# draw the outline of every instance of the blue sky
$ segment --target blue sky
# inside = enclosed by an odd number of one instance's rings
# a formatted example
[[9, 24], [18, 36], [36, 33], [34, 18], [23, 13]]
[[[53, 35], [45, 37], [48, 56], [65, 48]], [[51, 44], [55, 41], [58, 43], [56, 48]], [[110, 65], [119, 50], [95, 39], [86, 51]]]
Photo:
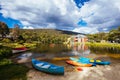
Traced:
[[44, 28], [48, 28], [66, 30], [73, 31], [83, 33], [91, 33], [106, 32], [112, 29], [114, 29], [120, 26], [120, 6], [120, 1], [118, 0], [35, 0], [37, 1], [31, 0], [0, 0], [0, 21], [2, 21], [6, 23], [11, 28], [16, 24], [20, 25], [21, 28], [26, 29]]
[[9, 28], [13, 28], [15, 24], [19, 24], [21, 29], [22, 27], [22, 25], [19, 20], [16, 20], [11, 18], [7, 18], [3, 17], [1, 13], [0, 14], [0, 20], [1, 22], [5, 22], [8, 26]]

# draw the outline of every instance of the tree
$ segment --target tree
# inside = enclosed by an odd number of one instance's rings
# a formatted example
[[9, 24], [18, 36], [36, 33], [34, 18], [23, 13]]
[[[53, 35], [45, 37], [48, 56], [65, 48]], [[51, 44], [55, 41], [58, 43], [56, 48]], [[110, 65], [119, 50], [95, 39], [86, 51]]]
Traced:
[[19, 36], [20, 30], [19, 29], [19, 25], [15, 24], [13, 30], [12, 29], [12, 34], [13, 40], [17, 40]]
[[119, 28], [115, 30], [111, 30], [109, 33], [108, 38], [109, 41], [114, 42], [112, 41], [119, 43], [120, 43], [120, 26]]
[[2, 38], [6, 37], [7, 34], [9, 34], [9, 29], [7, 25], [8, 24], [3, 23], [5, 22], [0, 22], [0, 34]]

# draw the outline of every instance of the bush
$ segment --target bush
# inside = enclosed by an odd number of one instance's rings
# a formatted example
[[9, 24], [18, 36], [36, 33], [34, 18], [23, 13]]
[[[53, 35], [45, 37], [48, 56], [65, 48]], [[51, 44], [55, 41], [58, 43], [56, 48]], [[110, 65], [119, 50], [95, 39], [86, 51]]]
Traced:
[[0, 60], [0, 66], [12, 64], [12, 61], [9, 59], [4, 59]]
[[1, 41], [3, 42], [10, 43], [12, 41], [9, 39], [5, 38]]
[[6, 65], [0, 66], [0, 79], [3, 80], [27, 80], [26, 73], [30, 70], [26, 67], [21, 65], [15, 64], [8, 64], [10, 65]]
[[2, 46], [1, 45], [0, 52], [0, 59], [7, 58], [12, 55], [12, 49], [8, 47]]

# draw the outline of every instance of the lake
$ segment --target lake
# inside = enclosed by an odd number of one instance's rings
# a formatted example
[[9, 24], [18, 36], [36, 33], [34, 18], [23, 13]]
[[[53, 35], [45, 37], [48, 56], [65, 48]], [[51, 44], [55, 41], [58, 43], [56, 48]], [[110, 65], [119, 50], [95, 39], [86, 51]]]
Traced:
[[[42, 75], [45, 79], [40, 79], [41, 80], [49, 80], [50, 76], [51, 77], [53, 78], [50, 80], [54, 80], [58, 79], [53, 77], [55, 76], [47, 74], [36, 70], [32, 67], [31, 63], [31, 59], [34, 58], [42, 61], [46, 61], [57, 65], [64, 66], [65, 68], [65, 73], [64, 77], [60, 77], [60, 80], [66, 80], [65, 77], [65, 76], [67, 77], [71, 75], [75, 76], [74, 77], [79, 73], [76, 72], [78, 72], [75, 66], [72, 66], [66, 63], [66, 60], [68, 60], [70, 56], [71, 57], [87, 57], [97, 59], [109, 61], [113, 64], [111, 65], [118, 65], [116, 64], [120, 63], [120, 54], [118, 50], [116, 54], [114, 51], [110, 51], [113, 53], [109, 53], [111, 52], [107, 50], [108, 51], [102, 50], [104, 51], [97, 49], [99, 50], [92, 49], [85, 45], [86, 44], [74, 45], [64, 45], [56, 44], [58, 45], [52, 44], [49, 45], [45, 44], [47, 45], [42, 44], [38, 44], [35, 49], [33, 49], [29, 51], [17, 54], [12, 57], [14, 62], [25, 65], [29, 68], [30, 68], [30, 72], [28, 72], [28, 76], [29, 80], [39, 80], [39, 79], [35, 79], [35, 78]], [[34, 73], [38, 73], [35, 75], [36, 77], [32, 76], [32, 74], [36, 74]], [[107, 69], [106, 65], [105, 67], [99, 68], [102, 69], [106, 67]], [[47, 76], [48, 76], [48, 78], [44, 77]], [[108, 76], [106, 80], [109, 78]], [[94, 79], [96, 78], [91, 78]], [[82, 79], [81, 77], [80, 79]], [[70, 80], [72, 80], [71, 78]]]

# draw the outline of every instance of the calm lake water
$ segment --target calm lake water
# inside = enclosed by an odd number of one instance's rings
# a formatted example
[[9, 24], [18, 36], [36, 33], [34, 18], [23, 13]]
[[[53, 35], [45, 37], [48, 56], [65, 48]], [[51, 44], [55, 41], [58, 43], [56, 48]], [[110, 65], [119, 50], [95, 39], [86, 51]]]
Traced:
[[25, 52], [18, 54], [14, 55], [13, 57], [14, 61], [18, 63], [22, 63], [31, 68], [32, 68], [31, 63], [31, 59], [34, 58], [38, 59], [39, 60], [50, 62], [57, 65], [65, 66], [67, 72], [68, 71], [75, 70], [70, 68], [73, 68], [73, 66], [69, 66], [65, 61], [69, 59], [69, 57], [76, 57], [76, 58], [81, 56], [82, 57], [86, 57], [98, 59], [103, 60], [111, 61], [115, 59], [120, 59], [120, 54], [118, 53], [112, 52], [114, 53], [110, 53], [110, 51], [105, 51], [94, 49], [93, 50], [89, 48], [84, 44], [78, 45], [58, 45], [60, 44], [56, 45], [54, 44], [46, 45], [40, 44], [36, 46], [36, 48], [30, 51]]
[[[101, 80], [101, 78], [107, 78], [103, 80], [114, 80], [112, 79], [120, 80], [120, 78], [118, 76], [114, 76], [113, 78], [111, 76], [120, 74], [119, 72], [120, 66], [119, 68], [120, 58], [120, 54], [118, 49], [117, 53], [115, 50], [106, 50], [94, 49], [88, 48], [85, 44], [77, 45], [53, 45], [55, 44], [48, 45], [44, 45], [40, 44], [36, 46], [36, 48], [30, 51], [25, 52], [16, 54], [12, 57], [13, 61], [19, 64], [27, 66], [29, 69], [29, 70], [26, 75], [28, 79], [26, 80], [67, 80], [65, 79], [72, 80], [76, 80], [74, 79], [78, 78], [78, 80], [97, 80], [95, 79]], [[73, 66], [66, 63], [66, 60], [69, 60], [69, 57], [81, 57], [79, 56], [83, 57], [87, 57], [97, 59], [108, 61], [112, 62], [111, 63], [110, 65], [106, 66], [99, 66], [87, 68], [83, 68], [82, 67], [83, 71], [78, 71], [76, 66]], [[64, 66], [65, 70], [65, 74], [62, 76], [56, 76], [48, 74], [42, 72], [37, 70], [32, 66], [31, 61], [32, 57], [33, 58], [43, 61], [46, 61], [60, 66]], [[93, 75], [93, 77], [89, 77], [92, 73]], [[106, 75], [101, 77], [101, 74]], [[88, 74], [88, 78], [86, 75], [86, 74]], [[96, 74], [96, 78], [95, 76]]]

